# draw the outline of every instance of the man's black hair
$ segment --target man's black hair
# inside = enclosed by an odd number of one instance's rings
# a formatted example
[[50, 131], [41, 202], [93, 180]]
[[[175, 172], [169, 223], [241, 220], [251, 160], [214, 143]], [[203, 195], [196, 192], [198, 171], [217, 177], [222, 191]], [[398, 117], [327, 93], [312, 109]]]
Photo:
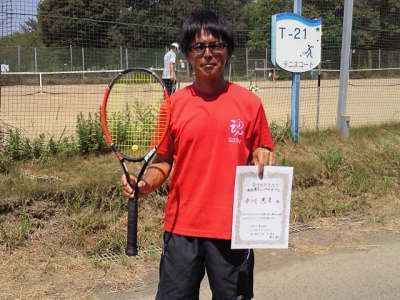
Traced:
[[229, 55], [233, 54], [234, 46], [234, 41], [232, 29], [231, 25], [224, 17], [216, 15], [216, 14], [210, 11], [194, 12], [183, 24], [181, 30], [181, 38], [180, 45], [183, 52], [187, 57], [190, 51], [190, 47], [195, 38], [196, 34], [199, 33], [202, 29], [211, 34], [215, 37], [221, 40], [226, 43]]

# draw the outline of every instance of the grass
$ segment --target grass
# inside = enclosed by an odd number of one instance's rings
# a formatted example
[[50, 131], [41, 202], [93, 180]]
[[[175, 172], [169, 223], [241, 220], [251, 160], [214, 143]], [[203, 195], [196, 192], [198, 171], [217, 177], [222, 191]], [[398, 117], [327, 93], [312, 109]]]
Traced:
[[[138, 259], [128, 259], [123, 255], [126, 237], [126, 216], [127, 202], [119, 185], [121, 171], [118, 163], [95, 135], [99, 133], [96, 116], [91, 116], [81, 120], [81, 134], [76, 141], [62, 139], [50, 142], [42, 136], [36, 141], [25, 141], [21, 135], [14, 131], [1, 135], [2, 140], [7, 149], [0, 158], [6, 160], [0, 176], [0, 258], [8, 263], [0, 266], [0, 272], [5, 275], [9, 292], [15, 299], [20, 283], [28, 296], [39, 297], [52, 292], [52, 286], [45, 287], [39, 278], [50, 278], [53, 285], [65, 287], [65, 279], [71, 288], [61, 293], [71, 295], [88, 292], [90, 284], [83, 286], [84, 278], [95, 278], [93, 285], [116, 289], [132, 286], [129, 282], [139, 283], [148, 270], [149, 262], [158, 259], [157, 249], [161, 246], [163, 211], [167, 185], [140, 201], [139, 241], [142, 251], [150, 254]], [[291, 223], [304, 223], [323, 217], [364, 216], [381, 223], [385, 223], [388, 217], [400, 217], [400, 124], [389, 124], [381, 126], [352, 129], [350, 138], [339, 137], [335, 131], [327, 131], [303, 133], [299, 144], [291, 143], [288, 125], [282, 127], [270, 124], [277, 143], [277, 165], [294, 166], [294, 183], [292, 195]], [[103, 253], [122, 255], [115, 263], [100, 261], [95, 257]], [[93, 144], [81, 142], [90, 135]], [[60, 283], [55, 282], [59, 277]]]
[[400, 184], [400, 162], [399, 158], [400, 148], [400, 124], [388, 124], [380, 127], [365, 127], [352, 130], [350, 139], [340, 137], [333, 131], [326, 131], [317, 133], [313, 132], [303, 134], [299, 144], [294, 144], [287, 140], [279, 145], [277, 150], [278, 160], [277, 165], [283, 165], [294, 166], [295, 178], [292, 200], [292, 221], [301, 222], [307, 222], [317, 217], [336, 216], [341, 216], [349, 214], [364, 214], [373, 206], [380, 205], [384, 198], [394, 195]]

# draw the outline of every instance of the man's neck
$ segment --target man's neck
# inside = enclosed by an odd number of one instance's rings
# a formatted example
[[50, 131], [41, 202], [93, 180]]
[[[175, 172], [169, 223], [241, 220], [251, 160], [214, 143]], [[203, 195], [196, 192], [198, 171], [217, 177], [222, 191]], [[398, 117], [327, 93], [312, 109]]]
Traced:
[[200, 80], [195, 80], [194, 85], [195, 92], [205, 98], [214, 98], [225, 90], [227, 82], [226, 82], [224, 78], [218, 78], [220, 79]]

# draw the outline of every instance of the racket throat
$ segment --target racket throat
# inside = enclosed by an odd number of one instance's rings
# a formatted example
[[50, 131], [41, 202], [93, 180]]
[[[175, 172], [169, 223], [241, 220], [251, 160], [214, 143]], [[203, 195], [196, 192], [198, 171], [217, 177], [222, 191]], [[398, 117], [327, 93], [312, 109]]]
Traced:
[[[157, 148], [157, 146], [156, 146], [143, 158], [144, 164], [141, 169], [137, 177], [137, 182], [139, 182], [141, 180], [144, 173], [147, 168], [147, 166], [153, 157], [156, 152]], [[136, 194], [138, 191], [136, 190], [137, 188], [137, 183], [135, 187]]]
[[155, 146], [144, 156], [144, 160], [147, 164], [150, 161], [156, 152], [157, 150], [157, 146]]

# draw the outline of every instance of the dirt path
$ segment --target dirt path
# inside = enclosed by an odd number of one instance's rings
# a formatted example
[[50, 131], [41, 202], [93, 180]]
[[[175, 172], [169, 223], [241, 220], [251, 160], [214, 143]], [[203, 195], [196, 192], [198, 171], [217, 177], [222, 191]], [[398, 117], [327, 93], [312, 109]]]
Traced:
[[[378, 223], [366, 220], [354, 219], [325, 219], [317, 221], [304, 227], [293, 227], [290, 239], [290, 248], [286, 250], [256, 250], [255, 300], [273, 299], [309, 299], [397, 299], [400, 294], [400, 232], [400, 221], [399, 217]], [[98, 293], [94, 299], [109, 300], [139, 299], [144, 300], [154, 299], [157, 281], [157, 272], [155, 271], [144, 286], [139, 290], [110, 294]], [[212, 299], [205, 279], [202, 288], [200, 300]]]

